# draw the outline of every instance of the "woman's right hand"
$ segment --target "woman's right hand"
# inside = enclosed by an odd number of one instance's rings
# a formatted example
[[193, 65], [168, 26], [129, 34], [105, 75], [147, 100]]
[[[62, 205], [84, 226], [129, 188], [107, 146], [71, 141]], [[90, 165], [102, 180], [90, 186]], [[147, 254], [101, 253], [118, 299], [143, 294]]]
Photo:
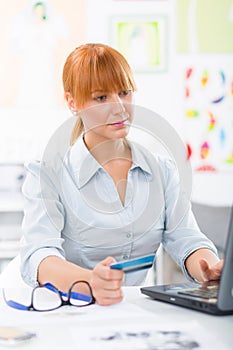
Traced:
[[109, 267], [111, 264], [116, 262], [114, 258], [108, 257], [97, 264], [92, 271], [90, 280], [90, 284], [92, 288], [94, 297], [99, 305], [103, 305], [105, 306], [115, 304], [120, 302], [123, 298], [121, 287], [123, 283], [124, 272], [120, 270], [116, 270]]

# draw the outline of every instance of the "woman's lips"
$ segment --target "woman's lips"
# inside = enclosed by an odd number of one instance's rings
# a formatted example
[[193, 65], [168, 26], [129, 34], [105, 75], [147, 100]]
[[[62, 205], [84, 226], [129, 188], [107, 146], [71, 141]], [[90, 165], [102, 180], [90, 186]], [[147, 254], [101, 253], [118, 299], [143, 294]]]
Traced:
[[119, 127], [124, 126], [128, 119], [125, 120], [123, 120], [118, 122], [107, 124], [109, 125]]

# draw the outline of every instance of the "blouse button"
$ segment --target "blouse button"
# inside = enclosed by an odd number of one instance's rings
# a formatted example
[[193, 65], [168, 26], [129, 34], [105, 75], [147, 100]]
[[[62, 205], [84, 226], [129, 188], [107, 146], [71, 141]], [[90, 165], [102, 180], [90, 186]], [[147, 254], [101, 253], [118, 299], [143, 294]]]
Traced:
[[123, 259], [126, 260], [129, 258], [128, 255], [123, 255]]

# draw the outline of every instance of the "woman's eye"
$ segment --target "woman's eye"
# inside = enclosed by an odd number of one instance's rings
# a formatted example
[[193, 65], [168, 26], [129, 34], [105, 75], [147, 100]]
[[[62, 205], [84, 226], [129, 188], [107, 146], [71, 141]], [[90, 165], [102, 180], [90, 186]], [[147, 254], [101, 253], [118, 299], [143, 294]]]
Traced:
[[96, 101], [100, 101], [101, 102], [106, 100], [107, 98], [107, 96], [106, 95], [102, 95], [94, 98]]
[[120, 92], [119, 95], [124, 96], [128, 96], [131, 92], [131, 90], [124, 90]]

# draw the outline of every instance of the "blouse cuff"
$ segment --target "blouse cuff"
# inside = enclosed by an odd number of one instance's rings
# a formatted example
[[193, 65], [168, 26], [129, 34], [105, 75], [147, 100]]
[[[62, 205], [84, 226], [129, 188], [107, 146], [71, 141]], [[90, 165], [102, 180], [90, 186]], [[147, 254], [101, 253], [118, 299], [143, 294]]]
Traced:
[[217, 257], [218, 255], [217, 250], [209, 246], [200, 246], [195, 248], [194, 248], [186, 253], [183, 258], [182, 261], [181, 268], [184, 275], [188, 280], [193, 282], [198, 282], [195, 278], [191, 276], [186, 268], [185, 263], [186, 259], [194, 252], [200, 249], [208, 249], [213, 252]]
[[50, 248], [41, 248], [36, 251], [30, 258], [30, 264], [28, 261], [28, 268], [22, 276], [24, 281], [31, 286], [34, 287], [39, 285], [37, 278], [38, 276], [38, 271], [40, 263], [47, 257], [50, 256], [56, 256], [64, 260], [65, 260], [65, 258], [58, 250]]

